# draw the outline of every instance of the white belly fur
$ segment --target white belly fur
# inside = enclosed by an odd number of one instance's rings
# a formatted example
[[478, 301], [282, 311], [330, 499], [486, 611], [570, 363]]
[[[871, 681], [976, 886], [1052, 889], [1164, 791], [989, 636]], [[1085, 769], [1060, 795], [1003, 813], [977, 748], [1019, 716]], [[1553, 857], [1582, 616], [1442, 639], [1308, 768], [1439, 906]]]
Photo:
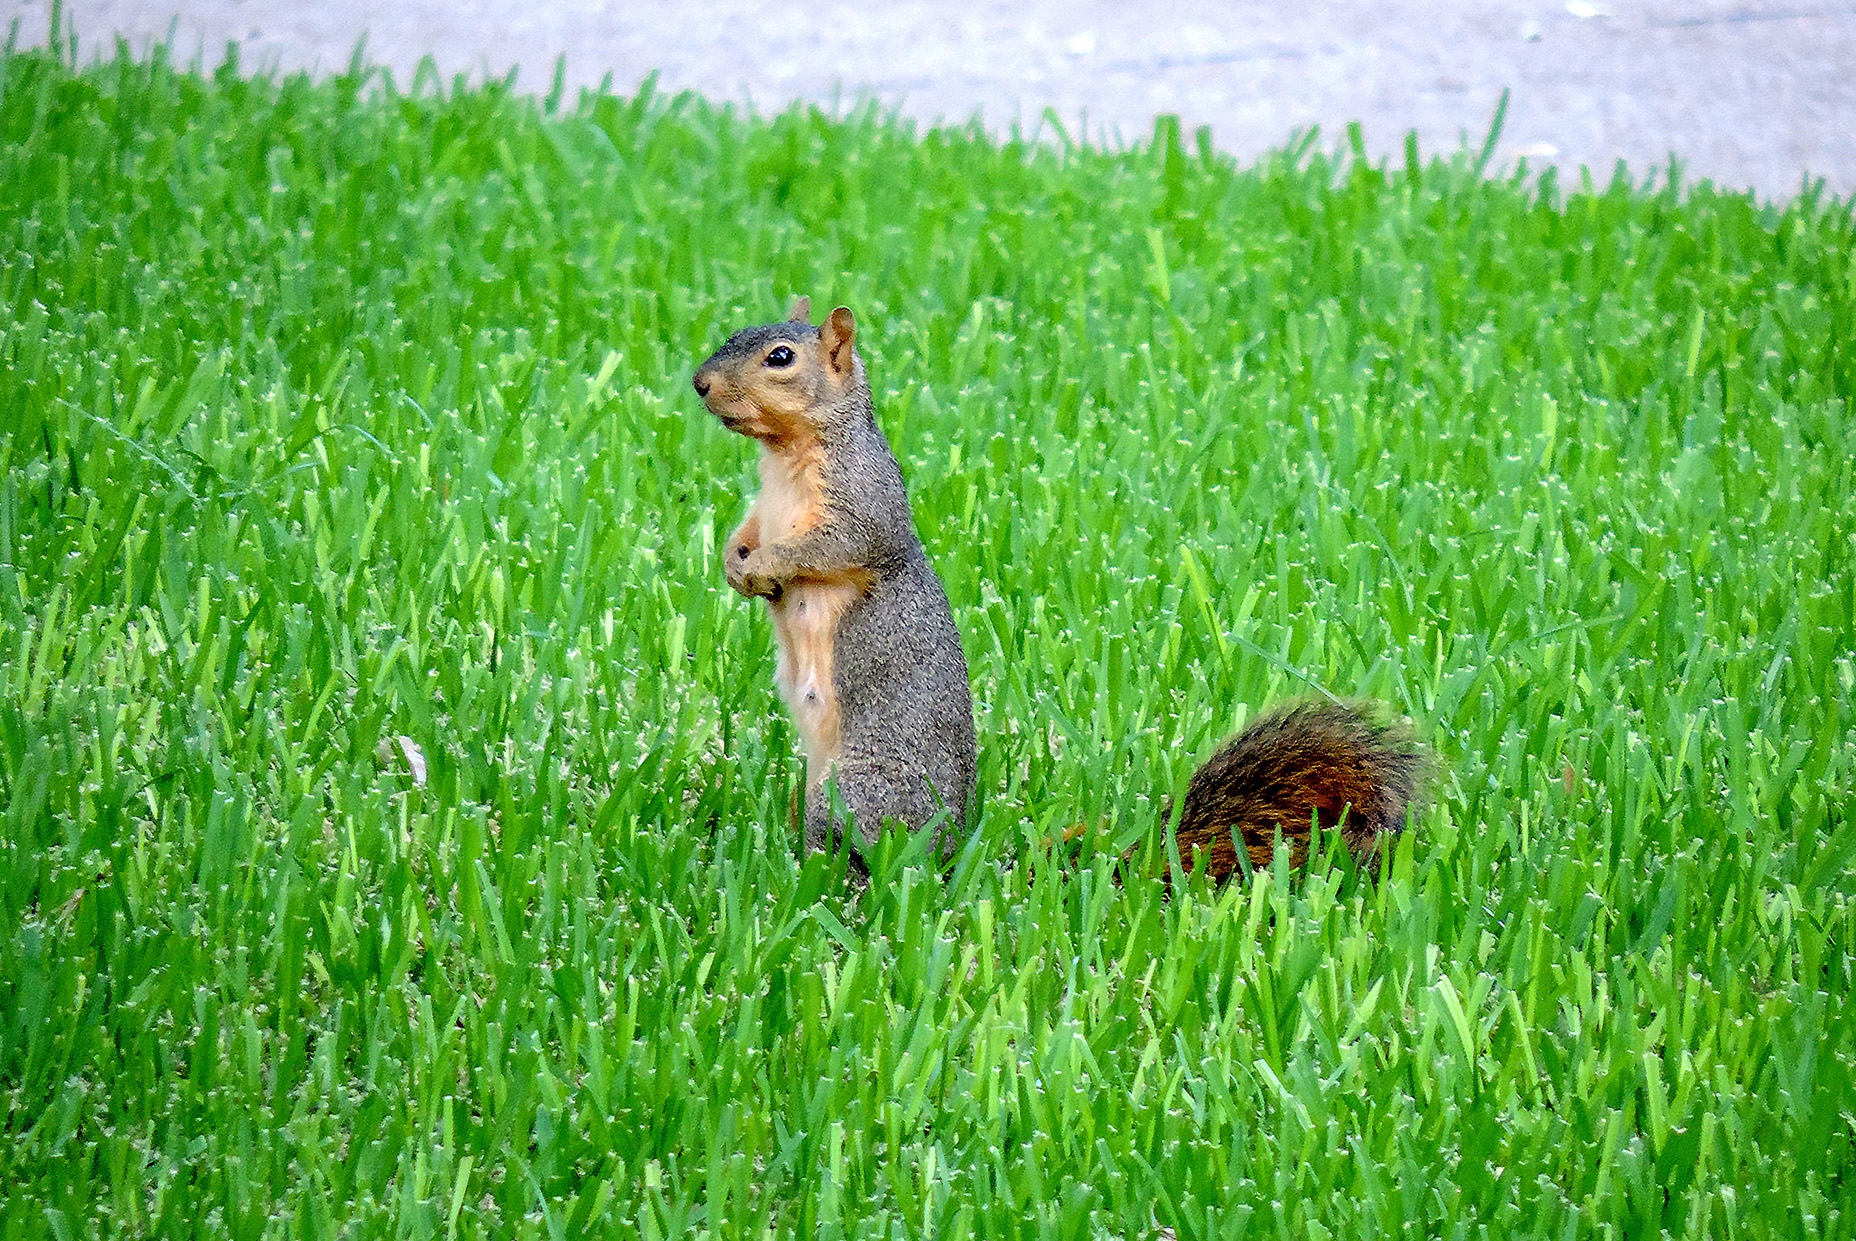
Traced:
[[860, 592], [850, 584], [789, 586], [778, 602], [769, 602], [779, 652], [775, 683], [791, 711], [806, 751], [808, 784], [813, 787], [825, 781], [840, 750], [839, 706], [834, 688], [834, 639], [838, 621]]

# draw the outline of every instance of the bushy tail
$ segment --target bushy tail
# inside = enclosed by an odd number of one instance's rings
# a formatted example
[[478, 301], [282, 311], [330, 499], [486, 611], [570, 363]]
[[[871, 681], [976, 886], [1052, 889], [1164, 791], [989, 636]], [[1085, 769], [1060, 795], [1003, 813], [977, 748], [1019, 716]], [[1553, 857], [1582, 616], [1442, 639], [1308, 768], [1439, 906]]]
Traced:
[[1423, 792], [1428, 766], [1426, 755], [1406, 726], [1378, 722], [1365, 708], [1319, 700], [1289, 705], [1262, 716], [1226, 744], [1190, 778], [1175, 833], [1183, 867], [1221, 882], [1243, 869], [1235, 850], [1241, 846], [1253, 867], [1271, 863], [1278, 836], [1289, 843], [1291, 863], [1301, 865], [1309, 855], [1311, 830], [1336, 831], [1361, 864], [1376, 872], [1381, 841], [1400, 832]]

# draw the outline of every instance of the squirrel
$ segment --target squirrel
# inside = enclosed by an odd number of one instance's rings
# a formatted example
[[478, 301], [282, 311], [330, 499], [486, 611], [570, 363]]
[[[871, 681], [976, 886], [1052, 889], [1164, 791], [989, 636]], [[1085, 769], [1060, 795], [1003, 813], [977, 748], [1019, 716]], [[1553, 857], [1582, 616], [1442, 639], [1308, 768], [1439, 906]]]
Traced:
[[964, 838], [977, 773], [975, 729], [966, 661], [947, 597], [917, 535], [899, 464], [878, 425], [850, 310], [838, 307], [816, 328], [809, 323], [810, 299], [800, 297], [787, 321], [739, 331], [697, 369], [692, 383], [707, 407], [726, 427], [759, 441], [761, 490], [723, 550], [727, 583], [745, 597], [764, 599], [774, 625], [778, 656], [775, 682], [797, 725], [807, 756], [803, 830], [808, 851], [849, 849], [852, 872], [867, 878], [857, 838], [846, 839], [842, 807], [863, 843], [874, 843], [887, 819], [918, 832], [937, 823], [930, 847], [945, 860]]
[[[966, 662], [946, 594], [920, 543], [898, 462], [879, 427], [850, 309], [839, 307], [814, 328], [808, 298], [798, 298], [787, 321], [739, 330], [694, 371], [693, 386], [707, 407], [727, 428], [759, 441], [761, 490], [723, 549], [725, 579], [739, 594], [766, 601], [779, 651], [775, 682], [800, 731], [807, 758], [803, 834], [808, 851], [849, 849], [853, 874], [868, 881], [858, 845], [874, 843], [887, 819], [917, 832], [935, 823], [931, 849], [946, 860], [964, 837], [976, 779], [976, 740]], [[1292, 866], [1306, 862], [1313, 831], [1336, 832], [1360, 864], [1376, 874], [1382, 841], [1402, 830], [1425, 782], [1426, 758], [1407, 728], [1378, 722], [1369, 707], [1307, 700], [1264, 714], [1223, 746], [1190, 777], [1174, 828], [1182, 868], [1221, 882], [1248, 866], [1268, 866], [1279, 838], [1288, 841]], [[842, 811], [849, 811], [855, 835], [846, 834]]]

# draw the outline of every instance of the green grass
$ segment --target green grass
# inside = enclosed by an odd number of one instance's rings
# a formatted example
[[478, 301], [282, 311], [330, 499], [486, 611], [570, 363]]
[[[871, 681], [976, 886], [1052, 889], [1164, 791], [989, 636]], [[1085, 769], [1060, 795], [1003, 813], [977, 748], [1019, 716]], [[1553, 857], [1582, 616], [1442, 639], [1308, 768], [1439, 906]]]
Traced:
[[[1034, 1237], [1743, 1237], [1856, 1235], [1856, 818], [1855, 220], [1845, 203], [1483, 173], [1472, 153], [1383, 167], [1309, 142], [1244, 168], [1168, 123], [1127, 151], [900, 124], [871, 109], [756, 118], [688, 96], [553, 98], [352, 71], [318, 81], [11, 50], [0, 61], [0, 1221], [5, 1236]], [[723, 586], [715, 552], [753, 487], [750, 447], [702, 413], [687, 374], [732, 328], [778, 316], [796, 292], [856, 309], [878, 400], [967, 642], [982, 731], [980, 829], [945, 880], [917, 846], [880, 851], [871, 896], [852, 906], [823, 859], [798, 860], [786, 810], [801, 764], [772, 688], [768, 624]], [[1228, 730], [1310, 686], [1383, 698], [1410, 714], [1440, 755], [1441, 788], [1375, 889], [1325, 861], [1300, 880], [1275, 867], [1224, 891], [1114, 886], [1107, 851], [1063, 874], [1010, 862], [1078, 818], [1108, 817], [1115, 844], [1154, 847], [1154, 806]]]

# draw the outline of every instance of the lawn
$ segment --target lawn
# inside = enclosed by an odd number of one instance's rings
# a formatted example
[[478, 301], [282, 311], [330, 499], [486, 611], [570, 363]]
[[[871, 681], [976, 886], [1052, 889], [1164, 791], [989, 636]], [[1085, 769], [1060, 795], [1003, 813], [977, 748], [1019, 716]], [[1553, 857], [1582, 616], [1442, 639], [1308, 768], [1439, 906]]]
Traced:
[[[1074, 143], [1055, 117], [1026, 135], [912, 127], [870, 106], [759, 117], [691, 96], [538, 93], [351, 69], [317, 80], [128, 57], [76, 67], [59, 47], [0, 56], [0, 1222], [6, 1237], [1370, 1237], [1856, 1236], [1856, 515], [1856, 217], [1810, 187], [1782, 205], [1636, 168], [1571, 180], [1489, 166], [1485, 149], [1370, 163], [1358, 133], [1315, 135], [1248, 167], [1170, 121], [1122, 151]], [[860, 902], [823, 858], [800, 859], [787, 808], [803, 766], [774, 691], [767, 619], [724, 587], [716, 550], [754, 488], [752, 450], [702, 411], [688, 374], [734, 328], [782, 316], [795, 293], [854, 308], [879, 408], [966, 641], [981, 732], [978, 830], [945, 875], [914, 845], [881, 848]], [[1227, 733], [1278, 700], [1320, 692], [1379, 698], [1410, 718], [1438, 757], [1434, 794], [1373, 885], [1327, 854], [1303, 875], [1278, 863], [1226, 888], [1113, 881], [1116, 850], [1162, 858], [1157, 805]], [[1075, 821], [1106, 822], [1104, 843], [1063, 864], [1018, 865]]]

